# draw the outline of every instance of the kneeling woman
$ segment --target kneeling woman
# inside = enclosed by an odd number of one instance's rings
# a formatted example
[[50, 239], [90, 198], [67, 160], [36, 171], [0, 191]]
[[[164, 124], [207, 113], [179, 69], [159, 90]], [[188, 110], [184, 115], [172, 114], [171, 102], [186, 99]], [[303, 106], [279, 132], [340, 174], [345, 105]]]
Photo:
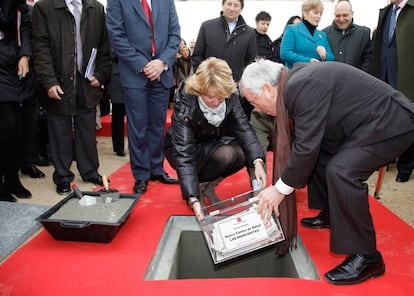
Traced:
[[[255, 167], [256, 179], [266, 186], [266, 174], [263, 167], [264, 152], [240, 104], [238, 91], [232, 75], [231, 69], [225, 61], [211, 56], [198, 66], [197, 72], [181, 83], [176, 94], [174, 111], [172, 117], [172, 126], [168, 131], [165, 155], [171, 166], [176, 169], [180, 182], [182, 196], [193, 209], [197, 218], [202, 219], [201, 209], [205, 197], [212, 203], [219, 201], [213, 189], [226, 177], [232, 175], [246, 166]], [[250, 182], [248, 177], [245, 182]], [[170, 139], [172, 145], [168, 145]]]

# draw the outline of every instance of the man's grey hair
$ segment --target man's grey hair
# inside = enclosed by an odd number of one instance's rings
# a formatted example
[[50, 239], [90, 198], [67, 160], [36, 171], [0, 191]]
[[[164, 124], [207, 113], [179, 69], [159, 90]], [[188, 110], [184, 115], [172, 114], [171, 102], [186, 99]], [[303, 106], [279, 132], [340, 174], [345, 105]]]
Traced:
[[282, 64], [273, 62], [269, 60], [263, 59], [261, 58], [250, 64], [246, 67], [239, 82], [240, 89], [245, 89], [249, 90], [252, 94], [260, 94], [262, 90], [265, 83], [268, 82], [274, 86], [278, 83], [280, 75], [284, 67]]

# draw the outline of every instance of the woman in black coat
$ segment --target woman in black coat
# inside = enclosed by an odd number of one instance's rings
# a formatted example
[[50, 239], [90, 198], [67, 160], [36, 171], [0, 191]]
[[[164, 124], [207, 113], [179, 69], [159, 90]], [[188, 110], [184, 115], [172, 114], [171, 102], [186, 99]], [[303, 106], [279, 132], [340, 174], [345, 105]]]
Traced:
[[266, 183], [266, 174], [263, 167], [264, 153], [252, 128], [240, 104], [239, 97], [230, 67], [225, 61], [217, 58], [211, 57], [202, 62], [198, 68], [196, 73], [181, 83], [176, 96], [171, 128], [168, 132], [165, 155], [173, 168], [177, 170], [183, 197], [192, 208], [199, 219], [202, 217], [201, 208], [205, 196], [212, 203], [219, 201], [215, 193], [214, 189], [223, 178], [232, 175], [247, 165], [255, 168], [256, 179], [264, 184]]
[[18, 142], [18, 129], [21, 117], [21, 107], [24, 100], [33, 96], [34, 92], [34, 82], [33, 71], [29, 67], [29, 63], [32, 53], [30, 38], [31, 23], [29, 13], [29, 9], [24, 0], [20, 0], [10, 1], [0, 0], [0, 200], [13, 202], [18, 201], [10, 194], [12, 193], [20, 198], [31, 198], [31, 193], [21, 183], [18, 176], [19, 163]]

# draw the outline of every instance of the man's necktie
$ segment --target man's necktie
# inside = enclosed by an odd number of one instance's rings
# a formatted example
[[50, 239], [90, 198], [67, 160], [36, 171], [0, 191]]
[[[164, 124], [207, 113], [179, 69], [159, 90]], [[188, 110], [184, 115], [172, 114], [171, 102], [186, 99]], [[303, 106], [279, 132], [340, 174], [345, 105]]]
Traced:
[[146, 15], [151, 29], [152, 35], [152, 42], [151, 46], [152, 52], [152, 56], [155, 56], [156, 49], [155, 45], [154, 32], [153, 28], [152, 15], [151, 10], [148, 4], [147, 0], [141, 0], [141, 4]]
[[388, 34], [388, 41], [391, 42], [393, 37], [396, 25], [397, 17], [397, 12], [400, 8], [398, 5], [396, 6], [394, 6], [391, 16], [389, 25]]
[[72, 4], [74, 8], [73, 15], [75, 19], [76, 31], [76, 37], [77, 57], [77, 67], [79, 72], [81, 72], [83, 59], [82, 43], [81, 38], [80, 30], [81, 16], [81, 12], [79, 6], [79, 4], [77, 0], [72, 0]]

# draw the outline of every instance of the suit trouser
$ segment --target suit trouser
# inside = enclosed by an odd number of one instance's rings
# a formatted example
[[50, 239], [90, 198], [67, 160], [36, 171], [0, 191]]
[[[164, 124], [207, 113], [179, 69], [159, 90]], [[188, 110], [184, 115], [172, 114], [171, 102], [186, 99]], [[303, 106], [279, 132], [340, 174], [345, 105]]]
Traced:
[[[17, 174], [18, 168], [18, 119], [21, 113], [20, 112], [21, 107], [19, 103], [11, 102], [2, 102], [0, 105], [0, 175], [7, 175]], [[0, 177], [0, 183], [1, 181], [1, 176]]]
[[73, 182], [74, 176], [70, 169], [73, 160], [74, 152], [76, 157], [77, 167], [82, 177], [93, 176], [97, 174], [97, 170], [99, 166], [98, 156], [96, 142], [96, 108], [87, 108], [82, 85], [82, 81], [78, 74], [76, 96], [76, 116], [56, 114], [49, 112], [47, 116], [50, 145], [52, 160], [55, 170], [53, 174], [53, 180], [55, 184], [63, 182]]
[[414, 144], [413, 144], [403, 153], [398, 157], [398, 160], [396, 165], [398, 170], [398, 174], [409, 176], [411, 175], [414, 168]]
[[164, 155], [163, 151], [166, 116], [168, 106], [170, 89], [165, 87], [159, 82], [148, 82], [144, 88], [139, 89], [127, 88], [123, 88], [123, 90], [128, 127], [128, 141], [131, 167], [134, 179], [143, 181], [148, 180], [151, 175], [160, 175], [164, 172], [163, 165]]
[[331, 230], [330, 245], [331, 251], [342, 254], [372, 254], [376, 249], [376, 243], [375, 230], [369, 208], [367, 180], [374, 171], [387, 164], [413, 144], [414, 132], [410, 132], [379, 143], [361, 147], [343, 149], [332, 156], [322, 155], [316, 168], [310, 179], [308, 190], [310, 205], [318, 205], [320, 209], [329, 209]]
[[[268, 115], [263, 114], [257, 111], [253, 110], [250, 117], [250, 123], [254, 130], [266, 157], [267, 149], [269, 145], [269, 138], [273, 137], [274, 122], [274, 118]], [[247, 168], [251, 181], [256, 178], [254, 168], [249, 166]], [[264, 163], [265, 172], [267, 167], [266, 164], [266, 160], [265, 158]]]
[[22, 109], [21, 128], [20, 133], [21, 142], [20, 155], [21, 155], [20, 162], [20, 167], [27, 167], [36, 165], [38, 159], [39, 151], [38, 138], [37, 121], [39, 105], [37, 99], [33, 100], [29, 99], [23, 102]]
[[125, 148], [125, 132], [124, 125], [125, 111], [125, 107], [124, 103], [112, 103], [112, 116], [111, 127], [112, 137], [113, 151], [116, 152], [121, 153], [119, 152], [124, 152]]

